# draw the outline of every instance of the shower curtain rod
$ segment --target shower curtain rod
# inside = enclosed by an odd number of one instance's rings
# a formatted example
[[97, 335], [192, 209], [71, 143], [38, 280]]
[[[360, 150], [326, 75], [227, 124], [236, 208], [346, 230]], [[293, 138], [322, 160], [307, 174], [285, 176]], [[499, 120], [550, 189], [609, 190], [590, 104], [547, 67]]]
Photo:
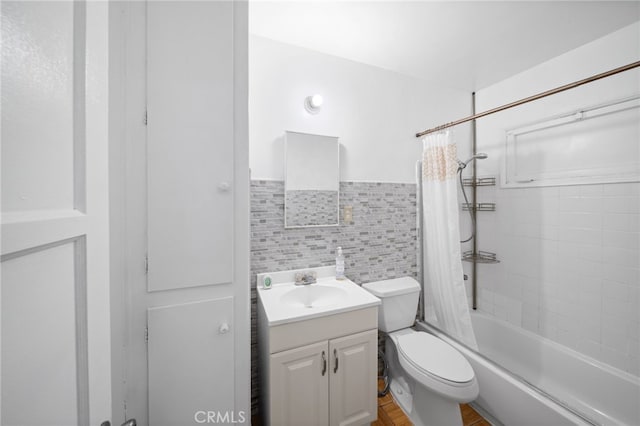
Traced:
[[415, 134], [417, 138], [451, 127], [492, 114], [552, 95], [607, 77], [635, 68], [640, 67], [640, 60], [621, 67], [617, 68], [568, 84], [513, 102], [479, 113], [451, 122], [443, 124]]

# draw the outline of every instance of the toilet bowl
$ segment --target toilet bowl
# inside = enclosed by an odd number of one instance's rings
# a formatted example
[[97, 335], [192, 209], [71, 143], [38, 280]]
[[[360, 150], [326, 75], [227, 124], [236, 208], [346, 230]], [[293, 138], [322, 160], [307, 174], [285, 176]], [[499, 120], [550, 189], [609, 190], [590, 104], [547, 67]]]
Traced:
[[463, 355], [450, 345], [433, 335], [411, 329], [414, 322], [420, 290], [419, 284], [411, 276], [397, 279], [373, 282], [362, 286], [381, 299], [382, 304], [379, 310], [379, 329], [387, 334], [385, 357], [389, 366], [390, 389], [396, 401], [415, 425], [436, 426], [462, 425], [462, 421], [459, 404], [472, 401], [478, 396], [479, 388], [473, 369]]

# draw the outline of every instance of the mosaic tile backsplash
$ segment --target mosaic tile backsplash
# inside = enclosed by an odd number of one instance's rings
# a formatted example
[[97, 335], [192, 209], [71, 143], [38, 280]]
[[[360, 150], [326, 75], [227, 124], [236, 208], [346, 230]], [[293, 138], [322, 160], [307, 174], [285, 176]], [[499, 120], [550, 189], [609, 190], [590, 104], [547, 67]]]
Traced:
[[315, 225], [335, 225], [338, 221], [338, 191], [322, 190], [287, 190], [285, 193], [285, 205], [286, 223], [288, 227], [293, 227]]
[[[268, 272], [331, 265], [335, 263], [336, 247], [342, 246], [345, 257], [346, 276], [357, 284], [403, 276], [417, 276], [416, 221], [416, 184], [345, 182], [340, 182], [340, 226], [292, 229], [284, 229], [284, 182], [255, 180], [251, 184], [251, 244], [252, 328], [252, 415], [258, 414], [259, 378], [257, 368], [256, 291], [256, 273]], [[349, 223], [343, 223], [342, 210], [344, 206], [353, 206], [353, 220]]]

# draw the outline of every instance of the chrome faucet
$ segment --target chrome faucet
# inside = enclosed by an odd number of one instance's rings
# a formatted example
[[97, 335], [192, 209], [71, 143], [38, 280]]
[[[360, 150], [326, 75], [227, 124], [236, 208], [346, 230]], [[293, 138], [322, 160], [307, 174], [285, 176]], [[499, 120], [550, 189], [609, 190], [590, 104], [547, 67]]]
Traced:
[[317, 273], [314, 271], [307, 271], [305, 272], [297, 272], [295, 275], [295, 285], [308, 285], [313, 284], [317, 282]]

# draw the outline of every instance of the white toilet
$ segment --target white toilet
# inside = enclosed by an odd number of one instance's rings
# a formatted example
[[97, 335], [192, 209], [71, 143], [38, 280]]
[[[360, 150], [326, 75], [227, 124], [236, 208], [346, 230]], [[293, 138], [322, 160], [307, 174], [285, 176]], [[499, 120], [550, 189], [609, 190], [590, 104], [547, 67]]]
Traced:
[[419, 283], [411, 277], [394, 279], [367, 283], [362, 286], [383, 301], [379, 309], [378, 328], [387, 334], [385, 357], [389, 366], [390, 389], [395, 399], [416, 426], [445, 426], [462, 425], [462, 421], [459, 404], [472, 401], [478, 396], [479, 390], [474, 371], [464, 356], [449, 344], [430, 334], [409, 328], [414, 324], [420, 289]]

